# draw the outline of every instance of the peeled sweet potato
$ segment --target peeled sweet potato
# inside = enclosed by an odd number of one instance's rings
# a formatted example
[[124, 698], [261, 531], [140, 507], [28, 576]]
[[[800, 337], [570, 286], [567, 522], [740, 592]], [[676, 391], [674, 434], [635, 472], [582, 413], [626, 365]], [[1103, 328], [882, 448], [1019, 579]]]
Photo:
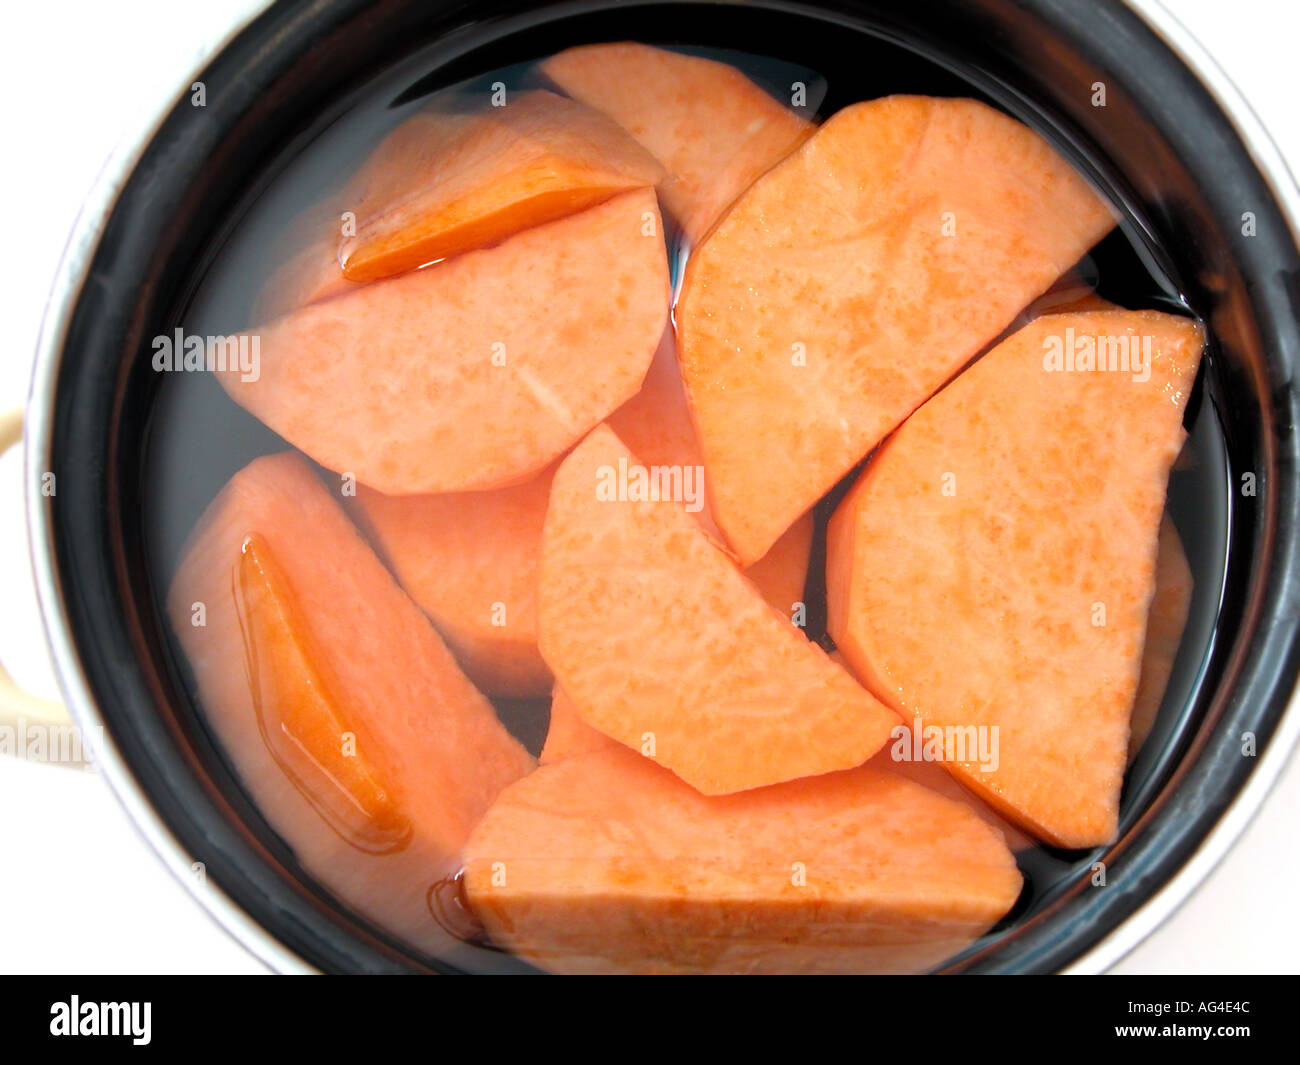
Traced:
[[662, 188], [663, 201], [692, 242], [698, 241], [745, 188], [793, 150], [812, 132], [813, 126], [731, 66], [717, 61], [634, 43], [584, 45], [564, 51], [540, 64], [541, 72], [571, 96], [603, 111], [627, 130], [663, 164], [670, 175]]
[[1201, 353], [1204, 334], [1196, 322], [1153, 312], [1100, 311], [1038, 318], [992, 350], [912, 416], [869, 463], [829, 522], [827, 571], [829, 630], [856, 675], [884, 701], [928, 724], [954, 730], [954, 741], [995, 728], [1000, 752], [997, 771], [984, 772], [968, 758], [944, 766], [1002, 814], [1042, 839], [1062, 847], [1087, 847], [1113, 841], [1146, 622], [1155, 582], [1157, 540], [1169, 471], [1183, 439], [1182, 416]]
[[356, 233], [342, 239], [337, 256], [344, 277], [351, 281], [374, 281], [495, 243], [525, 229], [571, 215], [629, 190], [654, 187], [666, 175], [657, 160], [602, 112], [545, 90], [509, 94], [503, 106], [480, 107], [467, 112], [423, 111], [410, 116], [381, 143], [350, 184], [340, 202], [356, 216]]
[[600, 426], [562, 462], [554, 478], [544, 530], [538, 594], [539, 647], [558, 682], [586, 723], [666, 766], [705, 794], [726, 793], [859, 765], [884, 744], [897, 718], [768, 604], [724, 552], [717, 548], [683, 506], [669, 498], [639, 498], [631, 489], [638, 471], [649, 472], [607, 426]]
[[536, 583], [542, 532], [553, 467], [520, 485], [481, 492], [388, 496], [362, 486], [353, 500], [353, 513], [405, 590], [429, 616], [455, 654], [461, 666], [482, 691], [505, 697], [536, 697], [550, 692], [552, 675], [537, 650]]
[[[678, 367], [674, 334], [670, 328], [666, 334], [639, 391], [608, 418], [607, 424], [644, 464], [698, 469], [704, 474], [697, 485], [699, 509], [692, 511], [710, 535], [721, 542], [722, 535], [713, 519], [707, 500], [707, 471]], [[813, 515], [809, 512], [795, 522], [763, 557], [754, 562], [745, 571], [771, 605], [789, 617], [795, 604], [802, 600], [814, 532]]]
[[1021, 876], [999, 833], [966, 808], [892, 773], [866, 767], [804, 779], [730, 796], [708, 798], [633, 751], [614, 750], [574, 757], [540, 769], [506, 791], [479, 825], [465, 849], [464, 894], [495, 943], [548, 970], [563, 973], [734, 973], [917, 972], [932, 967], [970, 944], [1013, 906], [1021, 889]]
[[502, 243], [296, 310], [270, 324], [258, 336], [261, 362], [253, 379], [233, 369], [218, 376], [233, 399], [319, 463], [390, 495], [487, 489], [520, 482], [544, 468], [638, 390], [667, 319], [668, 280], [665, 248], [653, 190], [628, 192], [575, 215], [523, 231]]
[[1048, 143], [1024, 125], [974, 100], [892, 97], [846, 107], [744, 193], [688, 261], [676, 314], [681, 365], [709, 473], [713, 516], [743, 564], [751, 562], [919, 405], [985, 346], [1115, 224], [1110, 208]]
[[1154, 578], [1155, 586], [1148, 617], [1138, 686], [1131, 717], [1128, 756], [1130, 763], [1151, 733], [1163, 699], [1186, 625], [1194, 584], [1189, 564], [1173, 522], [1166, 516], [1162, 522], [1159, 534]]
[[491, 706], [464, 676], [426, 619], [398, 587], [309, 466], [299, 456], [285, 453], [258, 459], [238, 473], [209, 507], [192, 535], [168, 594], [168, 614], [195, 676], [206, 718], [255, 803], [310, 873], [339, 897], [418, 946], [445, 951], [453, 944], [431, 915], [427, 896], [439, 879], [455, 874], [467, 835], [504, 786], [529, 772], [534, 762], [498, 721]]

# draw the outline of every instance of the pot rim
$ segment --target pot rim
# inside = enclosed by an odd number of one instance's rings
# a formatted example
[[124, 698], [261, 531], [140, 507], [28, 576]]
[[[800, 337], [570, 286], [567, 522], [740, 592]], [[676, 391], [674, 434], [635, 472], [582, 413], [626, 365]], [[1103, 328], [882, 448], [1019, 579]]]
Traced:
[[[85, 742], [94, 737], [93, 766], [105, 780], [139, 832], [166, 867], [208, 914], [250, 953], [279, 974], [306, 974], [318, 972], [209, 880], [201, 882], [193, 873], [192, 859], [158, 813], [148, 795], [138, 783], [106, 728], [70, 635], [60, 576], [57, 572], [49, 500], [38, 491], [25, 492], [29, 548], [46, 638], [64, 701]], [[125, 130], [84, 200], [64, 250], [45, 309], [25, 411], [24, 468], [27, 484], [38, 483], [52, 453], [54, 398], [67, 328], [99, 242], [119, 195], [144, 152], [181, 94], [177, 92]], [[273, 4], [274, 0], [243, 0], [231, 27], [199, 45], [184, 85], [190, 84], [215, 56]]]
[[[54, 549], [50, 502], [38, 488], [52, 453], [54, 400], [66, 333], [91, 262], [118, 197], [151, 140], [179, 97], [178, 92], [125, 132], [85, 198], [59, 264], [44, 313], [26, 407], [24, 455], [26, 517], [29, 548], [46, 639], [64, 700], [84, 738], [95, 736], [94, 763], [146, 842], [203, 909], [251, 954], [278, 973], [318, 972], [214, 884], [194, 877], [190, 857], [135, 778], [106, 727], [72, 640]], [[1269, 794], [1300, 742], [1300, 682], [1296, 683], [1276, 731], [1247, 780], [1184, 865], [1111, 932], [1064, 968], [1065, 974], [1103, 973], [1136, 947], [1183, 904], [1230, 851]], [[1287, 221], [1294, 242], [1300, 247], [1300, 190], [1282, 154], [1247, 101], [1207, 50], [1159, 0], [1122, 0], [1200, 82], [1230, 122]], [[230, 28], [197, 48], [187, 83], [204, 70], [220, 51], [272, 5], [275, 0], [244, 0]]]

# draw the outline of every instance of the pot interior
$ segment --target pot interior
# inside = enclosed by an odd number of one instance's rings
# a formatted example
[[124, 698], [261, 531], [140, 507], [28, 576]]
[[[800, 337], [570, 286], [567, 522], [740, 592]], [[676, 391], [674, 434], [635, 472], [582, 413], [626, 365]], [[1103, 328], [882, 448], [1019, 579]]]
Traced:
[[[272, 10], [247, 29], [204, 73], [205, 107], [182, 98], [151, 145], [115, 209], [72, 322], [61, 370], [51, 464], [61, 491], [50, 503], [70, 627], [111, 735], [184, 849], [239, 904], [313, 965], [342, 970], [527, 968], [522, 962], [480, 946], [452, 959], [421, 956], [339, 903], [312, 878], [252, 804], [205, 724], [187, 666], [165, 619], [164, 599], [186, 535], [223, 483], [250, 460], [288, 445], [233, 404], [209, 374], [158, 374], [150, 368], [151, 339], [162, 334], [224, 335], [246, 327], [258, 291], [276, 263], [277, 239], [301, 206], [323, 197], [344, 168], [420, 101], [447, 88], [532, 87], [531, 62], [579, 43], [626, 39], [691, 50], [731, 62], [777, 93], [796, 80], [807, 85], [807, 110], [823, 118], [852, 102], [897, 93], [978, 97], [1029, 124], [1050, 139], [1121, 211], [1122, 223], [1079, 267], [1110, 301], [1194, 315], [1207, 323], [1211, 339], [1187, 413], [1188, 445], [1171, 479], [1169, 506], [1196, 580], [1188, 622], [1156, 728], [1126, 777], [1118, 843], [1086, 853], [1039, 847], [1020, 856], [1027, 887], [1013, 912], [947, 968], [972, 971], [1036, 971], [1064, 966], [1119, 924], [1186, 860], [1253, 768], [1240, 737], [1252, 732], [1261, 751], [1277, 725], [1295, 674], [1295, 440], [1281, 429], [1293, 424], [1297, 252], [1275, 200], [1231, 126], [1193, 77], [1123, 4], [1093, 4], [1084, 16], [1061, 13], [1052, 2], [966, 2], [882, 4], [586, 4], [381, 4], [368, 16], [354, 3]], [[546, 731], [546, 705], [498, 702], [503, 719], [535, 753]], [[817, 556], [813, 556], [810, 636], [825, 622]], [[1094, 887], [1095, 862], [1106, 863], [1106, 888]]]

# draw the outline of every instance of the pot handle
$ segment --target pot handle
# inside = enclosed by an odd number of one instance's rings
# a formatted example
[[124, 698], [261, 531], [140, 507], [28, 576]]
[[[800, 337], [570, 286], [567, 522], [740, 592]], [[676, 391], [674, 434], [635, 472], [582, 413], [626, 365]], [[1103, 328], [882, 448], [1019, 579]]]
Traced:
[[[20, 688], [0, 663], [0, 727], [14, 729], [16, 734], [28, 733], [34, 726], [70, 725], [70, 717], [62, 703], [33, 695]], [[18, 445], [22, 439], [23, 412], [19, 409], [0, 414], [0, 455]], [[17, 753], [21, 753], [22, 744], [12, 744], [12, 748]]]

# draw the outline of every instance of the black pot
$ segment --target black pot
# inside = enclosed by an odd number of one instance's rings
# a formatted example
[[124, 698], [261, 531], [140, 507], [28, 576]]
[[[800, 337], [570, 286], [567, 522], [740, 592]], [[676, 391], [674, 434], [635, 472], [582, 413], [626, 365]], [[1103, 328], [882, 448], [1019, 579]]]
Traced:
[[[251, 805], [209, 738], [178, 674], [151, 580], [141, 529], [142, 461], [158, 377], [149, 372], [149, 338], [173, 331], [218, 240], [299, 139], [340, 111], [368, 79], [419, 52], [428, 77], [442, 83], [596, 39], [709, 45], [798, 59], [819, 70], [852, 71], [857, 96], [909, 90], [862, 67], [882, 39], [933, 59], [955, 79], [1048, 134], [1125, 206], [1130, 236], [1148, 251], [1213, 333], [1206, 369], [1224, 443], [1226, 568], [1213, 637], [1159, 755], [1125, 790], [1121, 839], [1096, 857], [1107, 863], [1108, 887], [1090, 890], [1086, 874], [1022, 913], [950, 967], [970, 971], [1099, 970], [1119, 958], [1176, 906], [1230, 846], [1280, 770], [1300, 731], [1300, 709], [1289, 705], [1300, 660], [1296, 373], [1300, 356], [1298, 194], [1277, 153], [1220, 72], [1168, 16], [1145, 0], [851, 0], [664, 3], [520, 0], [321, 0], [277, 3], [254, 16], [195, 75], [207, 93], [199, 120], [186, 92], [109, 171], [84, 212], [51, 301], [28, 408], [27, 463], [31, 536], [46, 624], [67, 699], [80, 725], [107, 730], [97, 762], [142, 830], [208, 908], [256, 953], [278, 968], [371, 971], [442, 968], [436, 959], [414, 957], [315, 886]], [[1234, 490], [1242, 473], [1255, 474], [1256, 495]], [[1097, 82], [1106, 85], [1106, 107], [1092, 106]], [[57, 495], [41, 491], [45, 472], [56, 475]], [[1241, 753], [1246, 733], [1255, 737], [1256, 756]]]

